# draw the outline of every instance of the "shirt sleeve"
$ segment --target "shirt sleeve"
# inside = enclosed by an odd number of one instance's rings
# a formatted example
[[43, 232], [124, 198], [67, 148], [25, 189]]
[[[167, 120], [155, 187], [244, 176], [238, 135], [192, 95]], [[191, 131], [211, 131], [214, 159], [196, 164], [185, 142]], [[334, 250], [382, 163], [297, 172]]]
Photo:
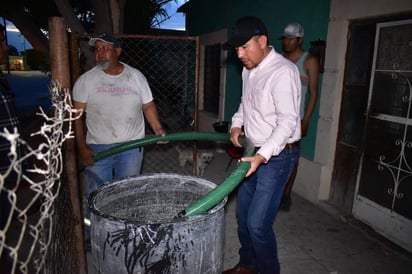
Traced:
[[273, 155], [278, 155], [288, 143], [291, 143], [300, 139], [300, 118], [299, 114], [300, 96], [300, 87], [301, 89], [299, 74], [297, 70], [291, 69], [287, 69], [285, 72], [278, 75], [272, 80], [274, 84], [271, 92], [274, 99], [276, 114], [276, 127], [274, 127], [270, 136], [262, 146], [258, 153], [268, 159]]
[[153, 95], [146, 77], [140, 71], [136, 69], [134, 69], [134, 74], [136, 78], [138, 88], [139, 87], [140, 87], [142, 99], [143, 104], [149, 103], [149, 102], [153, 101]]
[[83, 74], [78, 78], [73, 87], [73, 90], [72, 99], [75, 101], [83, 103], [87, 103], [88, 99], [88, 88], [86, 88], [86, 84], [87, 80], [86, 81], [87, 75], [88, 74]]
[[243, 125], [243, 110], [242, 101], [239, 106], [238, 110], [232, 117], [231, 129], [232, 128], [236, 127], [241, 128]]

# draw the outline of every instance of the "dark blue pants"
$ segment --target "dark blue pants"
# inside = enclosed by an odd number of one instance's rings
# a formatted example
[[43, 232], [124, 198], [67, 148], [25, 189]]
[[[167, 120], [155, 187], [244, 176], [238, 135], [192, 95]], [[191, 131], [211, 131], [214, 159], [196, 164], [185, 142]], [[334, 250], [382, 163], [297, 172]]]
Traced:
[[240, 256], [240, 265], [256, 267], [260, 274], [273, 273], [280, 273], [280, 267], [278, 259], [276, 237], [273, 228], [273, 224], [276, 217], [283, 192], [292, 171], [297, 162], [299, 155], [297, 146], [290, 149], [286, 149], [277, 156], [273, 157], [265, 164], [260, 165], [256, 172], [250, 176], [244, 179], [239, 188], [237, 196], [237, 203], [238, 235], [241, 245], [239, 252]]

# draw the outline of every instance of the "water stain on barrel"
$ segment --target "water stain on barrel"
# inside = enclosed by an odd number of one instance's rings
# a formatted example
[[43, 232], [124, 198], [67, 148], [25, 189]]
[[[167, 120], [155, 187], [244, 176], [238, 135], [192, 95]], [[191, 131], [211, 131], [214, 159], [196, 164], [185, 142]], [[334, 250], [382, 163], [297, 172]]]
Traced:
[[90, 195], [89, 204], [92, 224], [91, 233], [93, 266], [98, 273], [221, 273], [223, 266], [224, 217], [224, 207], [226, 199], [206, 213], [191, 217], [173, 218], [179, 212], [187, 206], [205, 195], [216, 186], [214, 183], [200, 178], [175, 174], [154, 174], [139, 176], [109, 183], [99, 188]]

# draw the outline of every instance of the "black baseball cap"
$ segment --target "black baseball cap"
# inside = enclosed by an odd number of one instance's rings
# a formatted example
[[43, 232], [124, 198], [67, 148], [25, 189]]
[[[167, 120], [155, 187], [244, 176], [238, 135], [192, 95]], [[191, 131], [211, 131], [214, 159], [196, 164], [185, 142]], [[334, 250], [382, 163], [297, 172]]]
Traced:
[[246, 16], [237, 20], [234, 26], [232, 27], [229, 40], [223, 44], [223, 49], [235, 48], [244, 45], [252, 37], [256, 35], [264, 35], [268, 36], [267, 30], [265, 25], [259, 18], [252, 16]]
[[107, 33], [103, 33], [96, 37], [90, 39], [88, 43], [89, 45], [94, 47], [95, 46], [95, 42], [99, 40], [113, 45], [116, 48], [120, 47], [120, 41], [112, 35]]

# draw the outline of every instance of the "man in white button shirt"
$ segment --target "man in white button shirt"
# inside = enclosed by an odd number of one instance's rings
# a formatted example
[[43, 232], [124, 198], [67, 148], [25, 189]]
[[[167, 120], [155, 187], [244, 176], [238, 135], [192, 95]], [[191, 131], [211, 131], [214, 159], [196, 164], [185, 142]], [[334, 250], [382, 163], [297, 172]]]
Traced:
[[277, 254], [277, 247], [275, 234], [272, 228], [286, 183], [298, 159], [298, 148], [296, 144], [301, 138], [300, 118], [299, 114], [301, 90], [300, 76], [297, 67], [291, 62], [275, 51], [268, 43], [268, 35], [266, 27], [258, 18], [249, 16], [241, 18], [235, 23], [228, 41], [224, 44], [224, 48], [234, 48], [244, 67], [242, 73], [243, 88], [241, 102], [237, 112], [233, 115], [230, 133], [230, 140], [235, 146], [240, 147], [238, 137], [243, 134], [251, 140], [256, 148], [256, 154], [251, 157], [245, 157], [240, 160], [250, 162], [251, 166], [239, 187], [237, 195], [237, 203], [238, 235], [241, 246], [239, 250], [239, 265], [222, 273], [280, 273], [280, 267]]

